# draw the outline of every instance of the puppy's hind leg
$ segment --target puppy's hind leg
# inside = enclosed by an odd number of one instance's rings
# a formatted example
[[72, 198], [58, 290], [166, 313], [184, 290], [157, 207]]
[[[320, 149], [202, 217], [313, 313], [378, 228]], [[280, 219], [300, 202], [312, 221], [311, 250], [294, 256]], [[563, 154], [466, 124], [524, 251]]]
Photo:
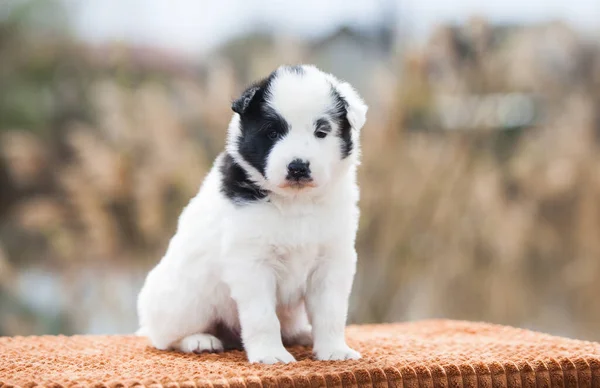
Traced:
[[308, 320], [304, 302], [300, 302], [297, 306], [283, 308], [278, 313], [281, 324], [282, 339], [285, 346], [292, 346], [296, 345], [305, 346], [312, 346], [313, 342], [311, 332], [312, 328]]
[[[147, 335], [155, 347], [160, 350], [175, 350], [187, 353], [211, 353], [222, 352], [224, 349], [223, 342], [214, 335], [209, 323], [202, 324], [196, 320], [196, 325], [186, 325], [186, 327], [178, 327], [177, 330], [169, 330], [165, 328], [154, 327]], [[187, 319], [184, 316], [181, 320]]]
[[185, 353], [219, 353], [224, 351], [223, 343], [218, 338], [211, 334], [205, 333], [199, 333], [187, 336], [173, 345], [174, 348]]
[[152, 294], [147, 295], [143, 292], [140, 299], [142, 328], [140, 332], [149, 338], [153, 346], [160, 350], [177, 350], [188, 353], [218, 352], [223, 350], [223, 345], [220, 340], [215, 337], [212, 330], [216, 319], [212, 305], [203, 303], [203, 300], [195, 296], [178, 292], [175, 288], [169, 289], [162, 288], [160, 298]]

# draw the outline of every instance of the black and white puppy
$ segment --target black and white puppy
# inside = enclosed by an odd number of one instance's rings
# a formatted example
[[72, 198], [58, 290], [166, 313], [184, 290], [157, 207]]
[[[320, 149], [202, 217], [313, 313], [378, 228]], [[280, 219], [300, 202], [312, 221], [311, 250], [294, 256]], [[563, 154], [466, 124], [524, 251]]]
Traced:
[[356, 172], [359, 156], [359, 132], [365, 123], [367, 107], [354, 89], [348, 84], [309, 65], [280, 67], [266, 78], [250, 87], [231, 105], [234, 113], [229, 126], [226, 150], [217, 158], [199, 191], [181, 214], [176, 233], [170, 242], [166, 254], [148, 276], [138, 298], [139, 334], [147, 336], [156, 348], [195, 352], [223, 351], [224, 346], [218, 327], [240, 336], [250, 362], [271, 363], [296, 361], [283, 344], [312, 345], [317, 360], [359, 359], [360, 354], [347, 346], [344, 335], [349, 297], [356, 266], [355, 239], [359, 217]]

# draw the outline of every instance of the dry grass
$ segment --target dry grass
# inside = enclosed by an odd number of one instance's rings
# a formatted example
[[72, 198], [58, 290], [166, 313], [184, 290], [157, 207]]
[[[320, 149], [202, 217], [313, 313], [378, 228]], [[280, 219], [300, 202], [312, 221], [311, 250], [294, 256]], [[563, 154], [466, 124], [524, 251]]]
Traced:
[[[534, 31], [489, 54], [484, 46], [467, 65], [452, 49], [452, 32], [441, 31], [424, 51], [401, 58], [402, 68], [386, 79], [382, 74], [369, 74], [381, 100], [371, 111], [363, 136], [363, 164], [360, 171], [362, 218], [358, 245], [360, 260], [350, 319], [354, 322], [374, 322], [436, 317], [451, 317], [506, 323], [599, 340], [600, 306], [597, 300], [600, 281], [600, 159], [598, 152], [598, 103], [600, 99], [600, 64], [590, 65], [586, 74], [575, 74], [590, 81], [585, 85], [559, 81], [546, 85], [534, 68], [511, 67], [499, 81], [495, 73], [508, 53], [526, 52], [523, 41], [539, 42]], [[82, 77], [58, 72], [48, 90], [53, 118], [31, 128], [4, 125], [0, 130], [0, 170], [5, 171], [3, 194], [5, 206], [0, 207], [0, 277], [7, 286], [15, 273], [31, 266], [44, 266], [72, 272], [91, 263], [104, 262], [112, 266], [146, 268], [160, 258], [182, 207], [195, 192], [224, 140], [230, 98], [243, 88], [229, 62], [217, 62], [200, 77], [188, 72], [150, 71], [133, 67], [126, 57], [98, 66], [57, 51], [43, 61], [76, 66]], [[547, 119], [537, 127], [508, 132], [452, 133], [407, 130], [431, 115], [432, 97], [439, 91], [463, 92], [476, 89], [480, 91], [531, 90], [551, 97]], [[440, 82], [429, 79], [426, 65], [441, 59], [448, 72]], [[27, 327], [7, 324], [15, 315], [0, 314], [0, 328], [9, 333], [27, 333]], [[22, 50], [13, 57], [15, 65], [33, 60]], [[84, 114], [69, 114], [74, 106]]]

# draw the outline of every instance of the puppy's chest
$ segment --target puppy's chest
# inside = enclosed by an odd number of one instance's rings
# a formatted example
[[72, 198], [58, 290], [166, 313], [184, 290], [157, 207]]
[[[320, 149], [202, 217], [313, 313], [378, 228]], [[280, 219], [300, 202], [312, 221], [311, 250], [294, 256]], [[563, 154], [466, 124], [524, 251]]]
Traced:
[[322, 258], [322, 248], [316, 245], [308, 245], [300, 247], [272, 246], [271, 253], [270, 262], [275, 273], [277, 281], [278, 300], [282, 304], [292, 304], [299, 300], [304, 295], [310, 275], [316, 266]]
[[301, 251], [310, 246], [317, 246], [326, 243], [331, 237], [331, 219], [325, 214], [311, 214], [291, 216], [285, 216], [277, 214], [270, 217], [265, 217], [264, 222], [261, 229], [265, 239], [269, 242], [271, 246], [277, 247], [287, 252]]
[[273, 270], [277, 283], [278, 299], [280, 304], [292, 304], [296, 302], [304, 295], [310, 275], [317, 265], [326, 257], [328, 248], [336, 238], [335, 217], [329, 209], [320, 209], [321, 211], [304, 212], [299, 214], [292, 214], [269, 210], [251, 214], [253, 222], [238, 223], [235, 227], [244, 229], [238, 229], [236, 237], [244, 239], [247, 244], [260, 246], [261, 256], [267, 260], [269, 267]]

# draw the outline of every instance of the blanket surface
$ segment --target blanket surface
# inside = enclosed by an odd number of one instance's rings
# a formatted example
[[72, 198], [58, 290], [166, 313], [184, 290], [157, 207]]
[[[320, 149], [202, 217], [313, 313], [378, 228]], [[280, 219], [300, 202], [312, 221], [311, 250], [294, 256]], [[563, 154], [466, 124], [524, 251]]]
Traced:
[[93, 387], [242, 387], [412, 387], [442, 388], [465, 387], [587, 387], [600, 388], [600, 344], [563, 338], [504, 326], [458, 321], [437, 320], [397, 324], [349, 326], [347, 330], [348, 343], [364, 355], [360, 361], [324, 362], [312, 360], [311, 348], [293, 347], [289, 349], [299, 362], [285, 365], [268, 365], [248, 364], [243, 351], [231, 351], [220, 354], [185, 354], [157, 350], [149, 346], [147, 339], [133, 336], [80, 336], [0, 337], [0, 388], [41, 386], [58, 387], [88, 386]]

